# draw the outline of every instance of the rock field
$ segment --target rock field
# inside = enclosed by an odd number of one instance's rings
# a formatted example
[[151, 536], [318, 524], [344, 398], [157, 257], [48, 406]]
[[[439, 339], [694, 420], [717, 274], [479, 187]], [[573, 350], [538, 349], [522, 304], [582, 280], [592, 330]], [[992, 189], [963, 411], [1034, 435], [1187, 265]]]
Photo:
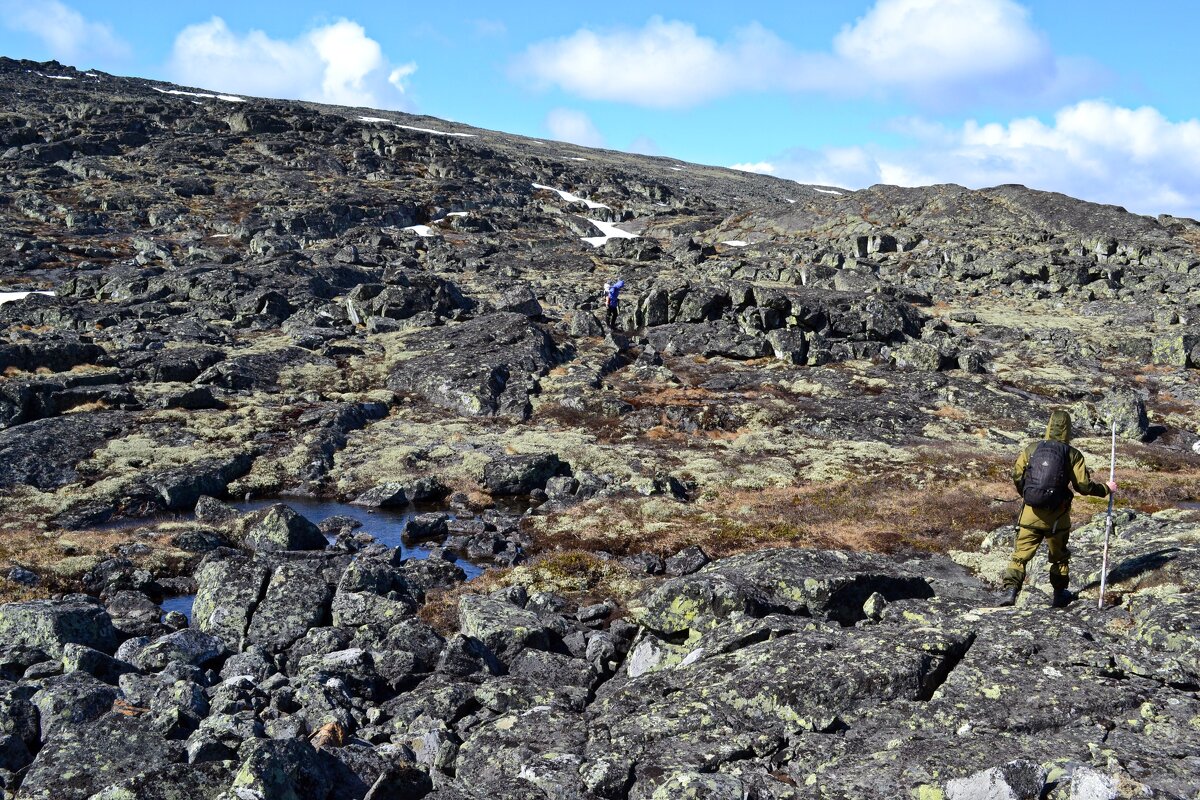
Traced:
[[[241, 97], [0, 57], [0, 784], [4, 797], [55, 800], [647, 800], [1200, 798], [1200, 222], [1141, 215], [1019, 186], [836, 189], [718, 168], [531, 139], [400, 113]], [[1110, 425], [1117, 430], [1118, 501], [1105, 608], [1098, 607], [1105, 505], [1087, 498], [1075, 503], [1071, 606], [1052, 610], [1043, 552], [1015, 608], [995, 608], [1019, 506], [1009, 472], [1020, 445], [1039, 436], [1052, 407], [1071, 410], [1077, 443], [1098, 476], [1107, 468]], [[290, 496], [371, 512], [308, 519], [287, 504]], [[408, 513], [404, 550], [377, 541], [377, 521]], [[623, 278], [617, 329], [605, 326], [602, 287]], [[160, 603], [194, 595], [190, 617]]]

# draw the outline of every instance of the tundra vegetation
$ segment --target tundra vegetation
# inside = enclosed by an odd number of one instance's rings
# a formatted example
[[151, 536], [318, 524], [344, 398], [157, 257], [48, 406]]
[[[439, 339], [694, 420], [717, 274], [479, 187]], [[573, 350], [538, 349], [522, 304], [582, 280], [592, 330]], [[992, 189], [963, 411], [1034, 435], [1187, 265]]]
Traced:
[[[1195, 797], [1200, 791], [1200, 510], [1200, 222], [1142, 215], [1019, 186], [836, 189], [694, 164], [533, 140], [407, 114], [228, 96], [50, 64], [0, 59], [0, 764], [4, 797], [97, 800], [156, 798], [654, 799]], [[1016, 609], [993, 610], [1019, 507], [1009, 472], [1019, 446], [1040, 435], [1050, 408], [1067, 408], [1091, 469], [1106, 470], [1110, 428], [1116, 425], [1119, 498], [1106, 608], [1097, 605], [1104, 503], [1081, 497], [1073, 513], [1072, 606], [1051, 611], [1043, 555]], [[378, 540], [384, 518], [410, 512], [406, 537], [424, 558]], [[363, 513], [307, 519], [288, 499], [336, 501]], [[624, 279], [616, 330], [605, 327], [602, 287]], [[159, 604], [195, 594], [191, 617]]]

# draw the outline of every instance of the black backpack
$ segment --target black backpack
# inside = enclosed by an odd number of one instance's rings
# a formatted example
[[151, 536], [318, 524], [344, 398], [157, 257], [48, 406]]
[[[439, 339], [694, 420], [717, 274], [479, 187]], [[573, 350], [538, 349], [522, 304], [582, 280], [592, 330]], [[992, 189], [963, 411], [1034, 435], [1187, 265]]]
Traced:
[[1030, 456], [1025, 475], [1023, 498], [1026, 505], [1038, 509], [1055, 508], [1061, 505], [1070, 495], [1068, 484], [1069, 445], [1061, 442], [1047, 440], [1039, 443]]

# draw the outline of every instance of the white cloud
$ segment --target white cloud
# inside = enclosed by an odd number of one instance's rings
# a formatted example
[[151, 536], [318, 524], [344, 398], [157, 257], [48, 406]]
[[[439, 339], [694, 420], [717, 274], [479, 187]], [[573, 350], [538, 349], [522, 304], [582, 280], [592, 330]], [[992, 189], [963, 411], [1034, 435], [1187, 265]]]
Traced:
[[783, 48], [782, 42], [758, 25], [739, 32], [731, 42], [723, 44], [699, 35], [693, 25], [678, 21], [667, 21], [656, 15], [641, 30], [618, 30], [601, 33], [583, 29], [567, 37], [533, 44], [514, 65], [515, 75], [530, 78], [539, 87], [557, 86], [570, 93], [587, 99], [617, 101], [659, 108], [687, 107], [761, 81], [762, 65]]
[[934, 107], [951, 106], [976, 99], [1047, 97], [1071, 91], [1095, 79], [1095, 69], [1086, 61], [1056, 59], [1044, 35], [1032, 26], [1026, 9], [1013, 0], [878, 0], [865, 15], [841, 30], [825, 52], [802, 52], [756, 22], [735, 31], [724, 41], [701, 35], [689, 22], [652, 17], [641, 29], [579, 30], [568, 36], [532, 44], [513, 65], [513, 74], [543, 89], [553, 87], [584, 99], [622, 102], [657, 108], [687, 107], [740, 92], [782, 91], [860, 95], [876, 92], [899, 92]]
[[5, 27], [15, 31], [32, 34], [41, 40], [50, 57], [71, 65], [86, 66], [93, 61], [106, 62], [123, 59], [130, 55], [130, 48], [113, 30], [108, 24], [90, 21], [77, 11], [57, 0], [0, 0], [0, 16]]
[[656, 141], [652, 138], [645, 135], [641, 135], [632, 140], [626, 151], [632, 153], [655, 156], [662, 155], [662, 150]]
[[919, 92], [944, 91], [951, 87], [983, 89], [978, 84], [1015, 81], [1023, 86], [1048, 80], [1054, 74], [1054, 60], [1046, 37], [1029, 24], [1027, 9], [1010, 0], [881, 0], [852, 26], [845, 26], [833, 41], [833, 50], [844, 63], [858, 72], [858, 77], [874, 86], [896, 86]]
[[777, 168], [773, 163], [764, 161], [757, 162], [737, 163], [729, 166], [730, 169], [754, 173], [771, 175], [775, 174]]
[[359, 24], [345, 19], [314, 29], [293, 41], [275, 40], [257, 29], [241, 35], [230, 30], [224, 20], [215, 16], [207, 22], [190, 26], [181, 31], [175, 41], [169, 66], [173, 79], [182, 83], [250, 95], [307, 100], [345, 105], [403, 109], [409, 107], [404, 97], [406, 79], [416, 71], [416, 64], [393, 65]]
[[601, 147], [605, 145], [605, 140], [588, 115], [580, 111], [563, 108], [555, 108], [547, 114], [544, 125], [554, 139], [589, 147]]
[[1126, 108], [1101, 100], [1087, 100], [1061, 108], [1049, 123], [1033, 117], [983, 124], [969, 120], [957, 129], [906, 119], [904, 128], [917, 135], [906, 148], [854, 147], [821, 151], [793, 150], [772, 160], [781, 176], [805, 183], [821, 183], [860, 189], [878, 182], [913, 186], [947, 182], [978, 188], [1013, 182], [1093, 201], [1120, 205], [1140, 214], [1169, 213], [1200, 219], [1200, 118], [1173, 122], [1153, 107]]

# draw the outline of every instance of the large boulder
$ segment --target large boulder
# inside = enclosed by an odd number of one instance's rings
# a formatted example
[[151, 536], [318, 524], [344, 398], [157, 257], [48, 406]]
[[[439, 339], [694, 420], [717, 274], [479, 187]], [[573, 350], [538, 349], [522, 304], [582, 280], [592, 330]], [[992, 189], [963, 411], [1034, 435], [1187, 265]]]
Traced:
[[106, 788], [151, 771], [168, 768], [170, 764], [183, 760], [181, 743], [166, 739], [142, 718], [111, 712], [92, 724], [66, 727], [48, 740], [38, 753], [22, 783], [18, 797], [24, 800], [86, 800]]
[[341, 576], [350, 561], [349, 556], [329, 554], [314, 555], [303, 558], [294, 558], [280, 562], [273, 571], [246, 631], [246, 642], [263, 646], [269, 652], [275, 653], [287, 649], [311, 628], [328, 624], [331, 619], [331, 604]]
[[317, 526], [285, 504], [278, 503], [262, 510], [251, 513], [242, 523], [243, 541], [248, 548], [261, 551], [323, 550], [329, 543]]
[[483, 484], [487, 491], [494, 495], [526, 495], [536, 489], [544, 489], [550, 478], [569, 472], [569, 466], [565, 464], [554, 453], [503, 456], [495, 458], [483, 468]]
[[437, 405], [445, 407], [465, 416], [485, 416], [502, 415], [525, 419], [531, 412], [529, 397], [536, 389], [538, 379], [551, 369], [559, 359], [558, 349], [546, 332], [521, 314], [506, 312], [486, 315], [467, 322], [419, 331], [405, 339], [406, 347], [416, 355], [397, 362], [388, 380], [388, 387], [394, 390], [412, 392]]
[[231, 646], [241, 649], [252, 616], [262, 599], [272, 569], [264, 563], [243, 553], [232, 554], [228, 551], [217, 551], [204, 559], [196, 572], [197, 592], [193, 607], [193, 622], [199, 630], [218, 636]]
[[141, 669], [147, 671], [160, 671], [174, 662], [203, 668], [228, 653], [225, 643], [219, 638], [195, 629], [188, 628], [159, 637], [140, 649], [133, 658], [133, 663]]
[[766, 357], [773, 354], [773, 347], [765, 338], [747, 333], [734, 323], [723, 320], [701, 323], [679, 323], [660, 326], [649, 330], [647, 337], [652, 347], [666, 355], [697, 355], [707, 357], [721, 356], [733, 359], [750, 359]]
[[39, 600], [11, 603], [0, 606], [0, 647], [36, 647], [54, 658], [60, 657], [67, 642], [78, 644], [111, 654], [118, 644], [118, 636], [108, 612], [96, 602], [83, 596], [71, 596], [61, 600]]
[[537, 614], [510, 603], [505, 600], [481, 595], [464, 595], [459, 602], [459, 622], [462, 633], [481, 642], [503, 662], [509, 661], [525, 648], [546, 649], [550, 646], [550, 631]]

